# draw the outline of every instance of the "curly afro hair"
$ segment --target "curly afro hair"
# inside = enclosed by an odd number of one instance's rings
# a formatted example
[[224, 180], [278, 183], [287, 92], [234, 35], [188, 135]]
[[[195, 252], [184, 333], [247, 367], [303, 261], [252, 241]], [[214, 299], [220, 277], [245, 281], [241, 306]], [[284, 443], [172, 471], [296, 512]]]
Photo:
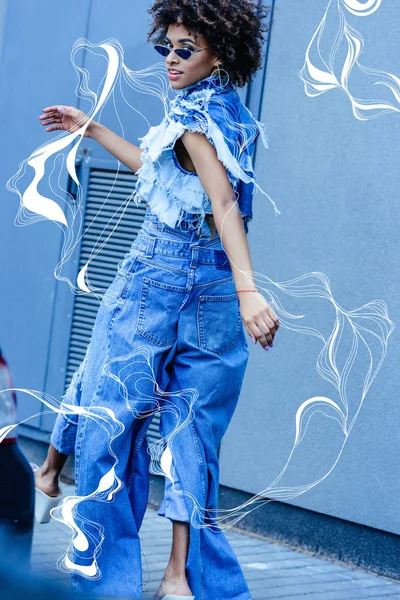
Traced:
[[251, 80], [253, 75], [261, 66], [262, 62], [263, 34], [269, 32], [269, 25], [264, 19], [270, 15], [272, 6], [257, 5], [255, 0], [155, 0], [154, 4], [148, 11], [153, 17], [152, 27], [148, 34], [147, 40], [156, 43], [161, 41], [166, 34], [169, 25], [181, 23], [189, 31], [205, 37], [211, 50], [221, 60], [221, 67], [229, 73], [230, 81], [234, 86], [242, 87]]

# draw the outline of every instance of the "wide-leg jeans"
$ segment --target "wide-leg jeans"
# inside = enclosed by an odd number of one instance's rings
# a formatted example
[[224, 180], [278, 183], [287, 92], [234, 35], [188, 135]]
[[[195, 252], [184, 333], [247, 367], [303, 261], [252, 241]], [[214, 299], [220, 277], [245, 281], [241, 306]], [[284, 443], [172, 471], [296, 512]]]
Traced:
[[156, 412], [160, 411], [160, 432], [172, 457], [171, 472], [173, 483], [165, 476], [165, 493], [158, 514], [171, 519], [190, 523], [190, 540], [186, 566], [188, 581], [196, 600], [250, 600], [251, 596], [238, 560], [217, 521], [219, 474], [218, 447], [236, 408], [248, 360], [248, 348], [230, 263], [217, 232], [213, 240], [206, 220], [198, 235], [189, 221], [174, 229], [159, 220], [148, 207], [140, 230], [129, 251], [120, 263], [114, 280], [102, 298], [84, 361], [76, 372], [64, 400], [83, 407], [95, 415], [58, 414], [50, 440], [58, 451], [68, 454], [76, 451], [76, 496], [85, 497], [76, 507], [74, 518], [86, 539], [79, 534], [70, 554], [72, 587], [82, 592], [140, 598], [142, 593], [142, 565], [139, 533], [148, 500], [150, 455], [146, 432]]

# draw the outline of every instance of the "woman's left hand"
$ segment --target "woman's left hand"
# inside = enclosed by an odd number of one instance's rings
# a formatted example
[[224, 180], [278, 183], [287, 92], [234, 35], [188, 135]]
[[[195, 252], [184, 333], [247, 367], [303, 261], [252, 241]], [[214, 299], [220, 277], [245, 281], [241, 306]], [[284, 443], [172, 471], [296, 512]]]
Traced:
[[274, 311], [261, 293], [257, 292], [239, 292], [240, 310], [243, 322], [246, 329], [249, 334], [255, 342], [258, 340], [265, 350], [273, 345], [273, 341], [277, 330], [279, 327], [279, 321]]

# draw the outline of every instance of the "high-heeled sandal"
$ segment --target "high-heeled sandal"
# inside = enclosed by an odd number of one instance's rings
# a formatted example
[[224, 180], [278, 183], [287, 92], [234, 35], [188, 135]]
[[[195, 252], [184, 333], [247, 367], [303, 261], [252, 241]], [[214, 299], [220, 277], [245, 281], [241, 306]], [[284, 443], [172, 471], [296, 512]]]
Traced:
[[[35, 509], [34, 513], [37, 521], [42, 524], [47, 523], [51, 520], [51, 516], [50, 511], [54, 508], [59, 505], [63, 497], [64, 493], [63, 489], [60, 485], [60, 490], [58, 496], [50, 496], [35, 486]], [[33, 463], [29, 463], [34, 473], [39, 469], [39, 466]]]

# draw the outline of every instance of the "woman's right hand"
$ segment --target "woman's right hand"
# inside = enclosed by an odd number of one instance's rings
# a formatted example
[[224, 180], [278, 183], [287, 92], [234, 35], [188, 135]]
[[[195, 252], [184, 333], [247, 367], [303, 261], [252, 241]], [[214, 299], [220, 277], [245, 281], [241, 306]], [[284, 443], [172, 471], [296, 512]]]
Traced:
[[[67, 106], [59, 105], [57, 106], [50, 106], [42, 109], [43, 115], [39, 116], [42, 126], [47, 126], [46, 131], [50, 132], [56, 130], [68, 131], [74, 133], [88, 121], [89, 117], [82, 111], [72, 106]], [[84, 137], [91, 137], [91, 133], [93, 128], [93, 121], [91, 121], [84, 133]]]

